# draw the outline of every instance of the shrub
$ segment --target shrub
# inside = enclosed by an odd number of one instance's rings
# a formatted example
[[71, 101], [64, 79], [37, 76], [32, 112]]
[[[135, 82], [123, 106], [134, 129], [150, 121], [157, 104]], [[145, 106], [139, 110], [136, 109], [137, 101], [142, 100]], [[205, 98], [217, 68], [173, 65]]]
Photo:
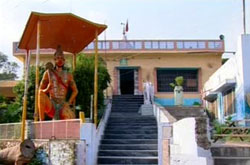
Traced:
[[175, 82], [169, 84], [174, 90], [175, 86], [182, 86], [184, 82], [184, 80], [183, 76], [179, 76], [175, 78]]

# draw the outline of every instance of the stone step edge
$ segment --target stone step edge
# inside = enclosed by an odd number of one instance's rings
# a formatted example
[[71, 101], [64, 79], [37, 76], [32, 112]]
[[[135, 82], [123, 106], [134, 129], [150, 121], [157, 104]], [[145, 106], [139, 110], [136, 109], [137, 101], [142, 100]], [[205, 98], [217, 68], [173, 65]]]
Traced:
[[120, 135], [118, 136], [122, 135], [120, 136], [125, 135], [159, 135], [156, 133], [150, 134], [152, 133], [148, 134], [150, 133], [146, 133], [144, 134], [104, 134], [104, 136], [109, 135], [113, 135], [111, 136], [116, 135]]
[[158, 150], [109, 150], [111, 149], [107, 150], [102, 150], [104, 149], [98, 151], [100, 152], [104, 151], [117, 152], [132, 152], [130, 151], [137, 152], [158, 152]]
[[157, 139], [101, 139], [104, 140], [133, 140], [137, 141], [144, 140], [159, 140]]
[[[97, 164], [100, 165], [125, 165], [123, 164]], [[135, 165], [159, 165], [157, 164], [132, 164]]]
[[158, 159], [158, 156], [152, 157], [153, 156], [148, 157], [144, 156], [140, 157], [136, 156], [98, 156], [98, 160], [99, 158], [112, 159]]
[[227, 160], [233, 159], [237, 159], [246, 160], [250, 160], [250, 159], [249, 155], [248, 157], [231, 157], [233, 156], [227, 157], [222, 157], [216, 156], [212, 156], [213, 159], [229, 159]]
[[159, 144], [100, 144], [100, 146], [148, 146], [153, 145], [151, 146], [156, 146]]

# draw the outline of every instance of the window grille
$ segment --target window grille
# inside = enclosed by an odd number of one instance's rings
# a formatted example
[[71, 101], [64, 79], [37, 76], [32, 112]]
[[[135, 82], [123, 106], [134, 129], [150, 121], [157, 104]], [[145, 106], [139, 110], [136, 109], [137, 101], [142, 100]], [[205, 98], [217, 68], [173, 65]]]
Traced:
[[198, 69], [157, 69], [157, 86], [158, 92], [173, 92], [173, 90], [171, 86], [168, 84], [175, 82], [175, 78], [179, 76], [183, 76], [184, 80], [184, 82], [183, 86], [184, 92], [198, 92], [198, 85], [199, 87], [198, 80]]

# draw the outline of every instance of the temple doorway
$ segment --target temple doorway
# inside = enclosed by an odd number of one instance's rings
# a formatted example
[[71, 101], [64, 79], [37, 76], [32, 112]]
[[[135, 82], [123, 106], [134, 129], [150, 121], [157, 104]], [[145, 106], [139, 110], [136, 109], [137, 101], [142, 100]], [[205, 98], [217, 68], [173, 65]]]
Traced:
[[134, 69], [120, 69], [120, 90], [121, 94], [134, 94], [134, 83], [135, 85], [134, 78]]

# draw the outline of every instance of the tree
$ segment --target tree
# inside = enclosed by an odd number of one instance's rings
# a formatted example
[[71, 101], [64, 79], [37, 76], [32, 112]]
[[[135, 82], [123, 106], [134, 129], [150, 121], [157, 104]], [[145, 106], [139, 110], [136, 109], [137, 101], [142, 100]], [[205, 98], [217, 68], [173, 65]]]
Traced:
[[[27, 119], [29, 119], [33, 120], [34, 113], [35, 107], [35, 78], [36, 80], [35, 66], [31, 66], [30, 69], [29, 73], [28, 90], [28, 94], [27, 99], [28, 97], [27, 104], [28, 102], [27, 109]], [[21, 80], [14, 88], [14, 92], [17, 96], [15, 102], [20, 106], [21, 110], [23, 105], [24, 87], [24, 80]], [[45, 66], [40, 66], [39, 68], [39, 72], [40, 82], [42, 77], [45, 70]]]
[[0, 96], [0, 123], [4, 123], [19, 122], [21, 118], [21, 114], [22, 108], [21, 110], [20, 104], [19, 104], [16, 102], [10, 102], [9, 100], [2, 96]]
[[17, 78], [18, 78], [16, 73], [18, 68], [19, 68], [18, 64], [15, 62], [9, 62], [8, 59], [7, 55], [6, 55], [1, 52], [0, 53], [0, 80], [13, 80]]
[[[74, 73], [74, 77], [79, 92], [77, 97], [76, 100], [76, 105], [79, 105], [81, 110], [84, 111], [86, 116], [90, 116], [90, 103], [91, 95], [93, 95], [94, 91], [94, 58], [93, 56], [89, 57], [83, 54], [79, 54], [77, 58], [77, 64], [76, 69]], [[102, 109], [104, 104], [104, 97], [103, 90], [104, 90], [108, 87], [108, 83], [110, 83], [110, 76], [106, 67], [106, 65], [102, 58], [99, 58], [98, 71], [98, 109]]]

